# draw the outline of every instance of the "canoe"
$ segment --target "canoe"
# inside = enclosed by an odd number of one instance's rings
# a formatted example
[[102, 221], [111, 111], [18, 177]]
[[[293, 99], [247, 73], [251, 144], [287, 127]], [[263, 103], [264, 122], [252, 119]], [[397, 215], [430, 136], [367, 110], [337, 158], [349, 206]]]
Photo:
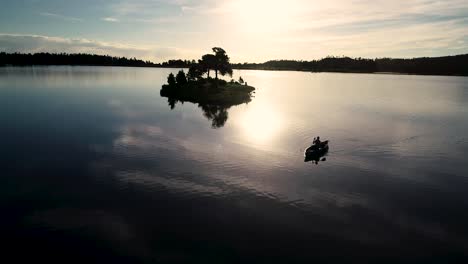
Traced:
[[313, 159], [314, 158], [319, 158], [325, 155], [328, 151], [329, 147], [328, 143], [330, 142], [328, 140], [320, 143], [319, 146], [313, 145], [306, 149], [305, 152], [305, 157]]

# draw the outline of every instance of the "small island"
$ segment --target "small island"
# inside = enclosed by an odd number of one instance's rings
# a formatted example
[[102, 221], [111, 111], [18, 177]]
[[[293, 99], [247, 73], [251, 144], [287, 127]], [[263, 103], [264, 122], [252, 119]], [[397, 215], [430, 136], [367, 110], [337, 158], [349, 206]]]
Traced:
[[[231, 77], [233, 72], [228, 56], [223, 48], [215, 47], [213, 50], [214, 54], [206, 54], [195, 64], [190, 67], [186, 75], [182, 69], [175, 77], [172, 73], [167, 77], [168, 83], [162, 86], [160, 95], [168, 98], [172, 108], [176, 101], [197, 103], [202, 107], [207, 105], [218, 106], [228, 108], [232, 106], [250, 102], [255, 88], [249, 85], [240, 77], [238, 81], [230, 80], [229, 82], [218, 78], [218, 75], [224, 76], [227, 75]], [[210, 77], [210, 71], [214, 71], [215, 77]]]

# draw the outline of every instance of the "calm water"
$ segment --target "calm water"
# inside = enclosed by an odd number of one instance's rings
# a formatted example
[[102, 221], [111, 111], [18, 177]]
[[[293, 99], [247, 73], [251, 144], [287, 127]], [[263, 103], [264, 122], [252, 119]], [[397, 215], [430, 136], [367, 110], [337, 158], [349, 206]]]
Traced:
[[[166, 98], [160, 98], [159, 91], [171, 69], [78, 67], [36, 67], [32, 68], [0, 68], [0, 121], [1, 127], [0, 226], [3, 255], [26, 259], [72, 262], [131, 263], [259, 263], [374, 262], [443, 263], [468, 261], [468, 78], [452, 77], [251, 71], [235, 72], [258, 89], [252, 103], [225, 109], [205, 110], [191, 103], [177, 104], [172, 111]], [[331, 141], [327, 160], [317, 164], [304, 162], [303, 153], [316, 135]]]

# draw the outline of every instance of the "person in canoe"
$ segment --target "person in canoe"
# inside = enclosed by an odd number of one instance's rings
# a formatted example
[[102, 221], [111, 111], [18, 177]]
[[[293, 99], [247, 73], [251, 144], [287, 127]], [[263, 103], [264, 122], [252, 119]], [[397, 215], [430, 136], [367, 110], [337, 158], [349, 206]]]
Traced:
[[319, 148], [321, 144], [320, 137], [318, 136], [315, 138], [314, 138], [312, 146], [313, 149], [317, 149]]
[[327, 154], [328, 150], [328, 140], [322, 142], [319, 136], [317, 136], [313, 141], [312, 145], [305, 150], [305, 162], [312, 161], [314, 161], [317, 165], [319, 160], [324, 161], [325, 161], [325, 158], [322, 158]]
[[314, 145], [320, 145], [321, 141], [320, 142], [320, 138], [318, 135], [315, 139], [314, 137], [313, 144]]

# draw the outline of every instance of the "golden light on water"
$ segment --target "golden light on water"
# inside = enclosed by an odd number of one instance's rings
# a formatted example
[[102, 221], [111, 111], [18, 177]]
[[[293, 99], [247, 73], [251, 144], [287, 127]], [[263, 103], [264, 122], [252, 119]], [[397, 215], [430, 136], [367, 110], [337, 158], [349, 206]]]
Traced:
[[283, 128], [283, 119], [280, 113], [276, 112], [272, 107], [265, 103], [255, 104], [249, 105], [248, 110], [244, 112], [240, 119], [239, 123], [242, 134], [243, 137], [255, 145], [264, 145], [272, 143], [279, 134]]

